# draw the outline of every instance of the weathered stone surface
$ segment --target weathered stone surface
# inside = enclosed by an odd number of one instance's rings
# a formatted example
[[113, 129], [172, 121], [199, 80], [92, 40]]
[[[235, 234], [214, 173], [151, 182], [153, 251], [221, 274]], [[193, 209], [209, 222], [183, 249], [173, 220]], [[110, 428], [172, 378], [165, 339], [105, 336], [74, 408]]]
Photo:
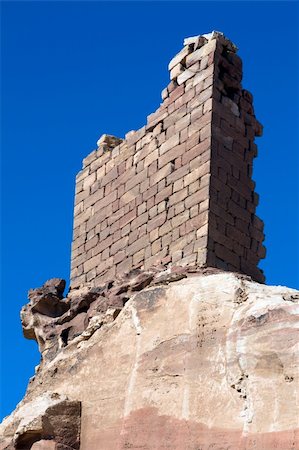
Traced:
[[[86, 339], [81, 341], [74, 339], [56, 355], [48, 365], [44, 365], [30, 382], [26, 396], [12, 415], [4, 420], [0, 429], [2, 438], [0, 448], [10, 448], [23, 424], [34, 422], [34, 417], [43, 415], [53, 403], [52, 411], [65, 401], [80, 401], [82, 405], [81, 434], [81, 450], [111, 450], [131, 448], [182, 450], [186, 449], [279, 450], [295, 450], [298, 446], [298, 417], [296, 413], [298, 398], [298, 310], [299, 292], [288, 288], [267, 286], [252, 282], [248, 277], [212, 269], [200, 274], [177, 269], [173, 273], [168, 269], [152, 275], [150, 286], [147, 273], [132, 273], [130, 298], [116, 318], [100, 327]], [[60, 429], [60, 419], [55, 421], [55, 428]], [[112, 292], [114, 296], [121, 295], [121, 290]]]
[[86, 287], [70, 291], [67, 297], [63, 299], [57, 296], [56, 285], [60, 286], [59, 294], [61, 297], [65, 286], [65, 281], [61, 279], [54, 279], [46, 281], [42, 287], [30, 290], [28, 296], [30, 302], [21, 309], [21, 318], [24, 336], [29, 339], [33, 339], [37, 341], [42, 358], [41, 365], [46, 364], [55, 358], [57, 354], [73, 340], [84, 340], [90, 337], [101, 326], [114, 320], [134, 292], [141, 290], [145, 287], [158, 282], [162, 277], [165, 282], [172, 281], [179, 273], [184, 272], [184, 276], [194, 269], [179, 267], [174, 267], [167, 270], [165, 266], [152, 267], [145, 271], [134, 269], [124, 273], [114, 280], [110, 280], [98, 287]]
[[79, 450], [80, 444], [81, 412], [81, 403], [78, 401], [69, 401], [67, 397], [56, 392], [52, 392], [48, 391], [37, 397], [33, 401], [29, 403], [20, 404], [19, 408], [15, 413], [12, 421], [10, 417], [5, 421], [7, 430], [13, 429], [14, 433], [13, 438], [9, 444], [0, 448], [22, 450], [53, 450]]
[[98, 139], [97, 144], [97, 146], [105, 151], [111, 150], [122, 143], [123, 139], [114, 136], [112, 135], [104, 134]]

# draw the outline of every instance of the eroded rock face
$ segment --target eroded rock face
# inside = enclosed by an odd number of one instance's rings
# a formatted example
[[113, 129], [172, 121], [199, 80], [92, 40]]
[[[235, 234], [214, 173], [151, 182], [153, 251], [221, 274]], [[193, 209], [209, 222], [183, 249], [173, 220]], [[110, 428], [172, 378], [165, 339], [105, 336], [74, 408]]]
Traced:
[[53, 450], [79, 450], [80, 446], [81, 410], [81, 403], [78, 401], [69, 401], [66, 396], [55, 393], [46, 392], [41, 395], [33, 399], [33, 401], [25, 403], [17, 409], [14, 415], [13, 422], [9, 417], [6, 421], [7, 429], [14, 428], [14, 433], [13, 438], [9, 444], [3, 447], [6, 450], [14, 449], [19, 450]]
[[[284, 287], [271, 287], [258, 284], [236, 274], [219, 272], [213, 274], [185, 273], [183, 279], [175, 280], [181, 276], [164, 272], [154, 274], [151, 281], [143, 289], [126, 294], [129, 298], [117, 317], [101, 326], [83, 340], [74, 338], [40, 369], [29, 385], [26, 396], [12, 415], [4, 421], [1, 427], [2, 439], [1, 450], [15, 442], [26, 408], [36, 409], [42, 402], [43, 396], [52, 392], [59, 396], [59, 401], [82, 402], [80, 450], [156, 449], [189, 450], [252, 450], [294, 450], [299, 447], [297, 410], [298, 398], [298, 292]], [[52, 447], [37, 447], [37, 441], [30, 449]], [[56, 420], [54, 428], [59, 427]]]
[[[56, 278], [47, 281], [42, 287], [30, 290], [28, 294], [29, 303], [22, 308], [21, 317], [23, 333], [26, 338], [36, 340], [40, 349], [43, 365], [53, 360], [60, 351], [70, 343], [73, 339], [82, 340], [88, 339], [102, 325], [115, 319], [132, 294], [148, 286], [163, 282], [167, 283], [178, 279], [185, 278], [188, 273], [196, 271], [194, 268], [180, 267], [167, 268], [161, 265], [146, 271], [135, 269], [114, 280], [109, 281], [98, 287], [90, 287], [86, 286], [80, 289], [74, 289], [64, 299], [65, 280]], [[209, 271], [217, 271], [217, 269], [202, 269], [202, 273]]]

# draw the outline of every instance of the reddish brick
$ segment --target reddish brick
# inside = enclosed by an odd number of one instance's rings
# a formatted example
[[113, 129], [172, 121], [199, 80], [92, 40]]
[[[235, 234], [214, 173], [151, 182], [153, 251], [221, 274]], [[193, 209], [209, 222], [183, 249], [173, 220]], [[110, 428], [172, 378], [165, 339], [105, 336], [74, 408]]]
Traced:
[[231, 264], [238, 269], [240, 268], [240, 257], [222, 245], [216, 243], [215, 246], [215, 252], [216, 256], [226, 262]]
[[117, 192], [116, 191], [112, 191], [111, 193], [95, 203], [94, 208], [94, 212], [99, 211], [116, 200], [117, 196]]
[[91, 249], [96, 246], [97, 243], [99, 238], [98, 235], [95, 235], [94, 237], [88, 240], [85, 244], [85, 251], [87, 251]]
[[208, 211], [203, 211], [205, 212], [201, 212], [198, 216], [196, 216], [186, 222], [186, 232], [189, 232], [193, 230], [197, 230], [203, 227], [208, 221]]
[[117, 167], [113, 167], [110, 171], [106, 173], [106, 174], [101, 180], [101, 186], [105, 186], [106, 184], [111, 182], [117, 178], [118, 174]]
[[126, 224], [130, 223], [133, 219], [135, 219], [137, 215], [136, 210], [132, 210], [130, 211], [122, 217], [120, 218], [119, 223], [120, 227], [123, 228]]
[[184, 186], [184, 182], [183, 178], [180, 179], [174, 182], [173, 187], [173, 191], [174, 193], [181, 190]]
[[77, 194], [75, 198], [75, 204], [78, 205], [85, 199], [87, 199], [89, 196], [89, 191], [87, 190], [83, 191], [82, 191]]
[[133, 176], [129, 179], [125, 185], [125, 190], [128, 191], [132, 189], [138, 184], [139, 184], [146, 179], [147, 175], [147, 170], [146, 168], [139, 173]]
[[164, 248], [168, 246], [172, 241], [172, 232], [170, 232], [167, 234], [162, 236], [162, 248]]
[[146, 235], [136, 240], [130, 245], [127, 247], [126, 252], [127, 256], [130, 256], [145, 248], [149, 243], [149, 235]]
[[201, 188], [199, 187], [204, 187], [202, 186], [201, 185], [200, 180], [196, 180], [195, 182], [191, 183], [188, 187], [188, 194], [191, 195], [198, 191]]
[[209, 148], [208, 150], [190, 161], [190, 171], [191, 171], [199, 167], [204, 165], [204, 163], [209, 161], [211, 156], [211, 151]]
[[168, 103], [169, 105], [173, 103], [174, 105], [175, 100], [182, 96], [184, 93], [184, 86], [177, 86], [171, 93], [168, 99]]
[[159, 204], [162, 200], [168, 199], [172, 193], [172, 185], [168, 186], [157, 193], [155, 199], [155, 204]]
[[153, 207], [155, 203], [155, 199], [153, 195], [152, 197], [147, 200], [147, 208], [148, 210]]
[[157, 207], [158, 209], [158, 213], [160, 213], [166, 210], [167, 205], [166, 201], [161, 201], [163, 202], [158, 203]]
[[124, 193], [120, 198], [120, 205], [126, 205], [127, 209], [125, 209], [125, 212], [128, 212], [130, 209], [131, 208], [127, 205], [134, 201], [137, 196], [138, 198], [139, 192], [139, 185], [137, 185], [129, 191]]
[[123, 250], [126, 246], [128, 242], [128, 236], [125, 236], [116, 242], [111, 245], [110, 251], [110, 255], [115, 255], [118, 251]]
[[172, 163], [168, 162], [170, 163], [167, 164], [150, 177], [150, 186], [152, 186], [154, 185], [171, 173], [173, 169]]
[[78, 173], [76, 177], [76, 183], [80, 183], [81, 182], [88, 176], [90, 172], [90, 168], [88, 167], [85, 168]]
[[180, 168], [174, 171], [169, 175], [167, 177], [167, 185], [168, 185], [185, 176], [189, 171], [189, 167], [186, 165], [185, 165]]
[[170, 149], [159, 158], [158, 162], [159, 168], [160, 168], [164, 166], [171, 161], [173, 161], [177, 158], [184, 154], [185, 150], [185, 144], [180, 144]]
[[141, 263], [143, 261], [144, 261], [145, 254], [145, 250], [143, 249], [141, 250], [135, 254], [133, 256], [133, 267], [135, 267]]
[[188, 221], [190, 215], [189, 210], [187, 210], [182, 213], [172, 218], [171, 221], [173, 228], [177, 228], [178, 227], [183, 223], [187, 221]]
[[185, 247], [193, 240], [194, 240], [194, 232], [192, 232], [176, 240], [170, 244], [170, 253], [172, 254], [178, 251], [183, 249]]
[[147, 223], [149, 215], [148, 211], [145, 211], [144, 213], [140, 215], [135, 219], [132, 221], [131, 226], [131, 230], [138, 228]]
[[152, 255], [156, 255], [162, 248], [162, 242], [160, 237], [159, 239], [153, 242], [152, 245]]
[[149, 187], [149, 178], [147, 178], [147, 179], [143, 181], [140, 185], [140, 192], [141, 194], [145, 192]]
[[166, 212], [163, 212], [151, 220], [148, 221], [147, 226], [147, 232], [150, 233], [153, 229], [157, 228], [163, 224], [165, 222], [166, 218]]
[[145, 167], [149, 166], [152, 162], [157, 160], [158, 158], [158, 149], [156, 148], [149, 154], [145, 157], [144, 164]]
[[203, 188], [186, 198], [185, 203], [186, 208], [189, 208], [205, 200], [209, 197], [209, 186], [208, 186], [203, 187]]
[[160, 108], [154, 113], [150, 114], [147, 118], [147, 124], [146, 129], [148, 130], [152, 130], [158, 123], [164, 121], [162, 120], [168, 116], [166, 115], [168, 115], [166, 110], [161, 110]]
[[160, 148], [160, 155], [162, 155], [171, 149], [179, 144], [179, 133], [177, 133], [174, 135], [162, 144]]
[[188, 192], [187, 188], [185, 188], [175, 193], [169, 197], [169, 206], [171, 206], [179, 202], [180, 202], [186, 198], [188, 194]]
[[106, 239], [102, 240], [100, 240], [96, 246], [92, 248], [92, 254], [93, 256], [97, 255], [107, 248], [111, 246], [113, 242], [113, 236], [111, 235], [109, 235]]

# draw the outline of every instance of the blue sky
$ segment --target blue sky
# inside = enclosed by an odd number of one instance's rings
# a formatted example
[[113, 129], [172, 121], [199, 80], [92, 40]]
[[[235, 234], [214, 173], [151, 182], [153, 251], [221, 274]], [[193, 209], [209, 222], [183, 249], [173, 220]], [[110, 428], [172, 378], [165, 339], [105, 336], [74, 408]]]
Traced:
[[45, 280], [56, 276], [69, 279], [70, 254], [75, 174], [81, 169], [81, 160], [95, 148], [95, 143], [101, 134], [107, 133], [122, 137], [130, 130], [143, 126], [147, 115], [157, 108], [161, 100], [160, 93], [168, 83], [167, 63], [181, 48], [184, 37], [210, 32], [214, 29], [222, 31], [239, 46], [244, 68], [243, 86], [253, 93], [256, 116], [264, 125], [264, 136], [258, 139], [259, 157], [255, 160], [254, 177], [260, 197], [259, 215], [265, 222], [267, 257], [261, 266], [265, 271], [267, 283], [299, 288], [298, 259], [298, 43], [298, 2], [225, 2], [210, 2], [2, 2], [1, 63], [2, 67], [1, 104], [2, 108], [1, 131], [2, 206], [1, 223], [2, 264], [1, 301], [1, 417], [10, 413], [24, 394], [29, 379], [39, 361], [36, 342], [23, 339], [19, 316], [20, 309], [27, 301], [27, 289], [40, 286]]

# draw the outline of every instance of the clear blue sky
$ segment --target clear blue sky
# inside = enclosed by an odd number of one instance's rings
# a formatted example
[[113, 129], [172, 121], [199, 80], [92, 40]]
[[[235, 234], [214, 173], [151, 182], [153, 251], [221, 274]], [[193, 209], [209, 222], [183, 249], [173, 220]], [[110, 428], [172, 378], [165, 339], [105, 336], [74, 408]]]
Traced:
[[264, 136], [258, 139], [259, 155], [255, 162], [254, 176], [260, 196], [259, 215], [265, 222], [267, 258], [261, 265], [265, 271], [268, 283], [299, 287], [298, 264], [298, 129], [298, 4], [294, 2], [131, 2], [2, 2], [2, 89], [2, 221], [2, 282], [1, 415], [8, 415], [24, 394], [28, 380], [39, 360], [36, 342], [23, 339], [19, 316], [20, 309], [27, 301], [27, 289], [38, 286], [51, 277], [69, 278], [69, 272], [75, 174], [80, 170], [82, 160], [94, 147], [99, 136], [105, 132], [122, 137], [128, 131], [143, 126], [147, 115], [159, 107], [161, 90], [168, 84], [167, 63], [181, 47], [184, 37], [210, 32], [214, 29], [222, 31], [239, 46], [244, 65], [244, 87], [253, 92], [256, 116], [264, 125]]

